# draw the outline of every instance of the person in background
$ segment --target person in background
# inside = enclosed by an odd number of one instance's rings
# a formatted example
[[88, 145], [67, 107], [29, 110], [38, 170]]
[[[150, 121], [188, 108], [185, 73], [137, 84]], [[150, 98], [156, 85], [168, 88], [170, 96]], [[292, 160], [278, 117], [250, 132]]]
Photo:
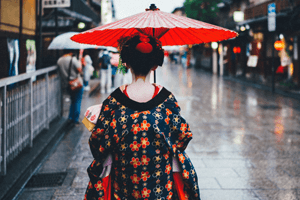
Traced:
[[103, 54], [99, 59], [100, 74], [101, 84], [101, 94], [108, 93], [112, 92], [111, 91], [112, 80], [111, 77], [112, 76], [110, 60], [109, 52], [106, 50], [104, 50]]
[[123, 85], [124, 77], [124, 76], [119, 70], [118, 72], [119, 57], [119, 53], [117, 52], [112, 52], [112, 54], [110, 62], [113, 68], [114, 67], [116, 70], [116, 72], [114, 76], [113, 83], [113, 90], [122, 85]]
[[181, 61], [182, 67], [186, 69], [187, 67], [187, 51], [185, 50], [181, 56]]
[[91, 58], [88, 53], [88, 52], [85, 51], [84, 56], [82, 62], [84, 66], [83, 69], [83, 75], [84, 89], [85, 91], [89, 91], [90, 89], [89, 82], [94, 70], [93, 65], [92, 67], [92, 63], [93, 63]]
[[118, 52], [113, 52], [113, 50], [110, 54], [111, 60], [110, 58], [110, 62], [112, 70], [112, 89], [113, 91], [116, 87], [121, 86], [115, 84], [117, 80], [115, 80], [119, 78], [117, 74], [120, 74], [118, 73], [117, 73], [119, 60], [119, 56]]
[[168, 64], [169, 62], [169, 52], [165, 50], [164, 53], [164, 64]]
[[[63, 91], [68, 91], [68, 92], [70, 96], [71, 102], [68, 119], [72, 122], [76, 124], [79, 124], [79, 120], [83, 90], [83, 86], [81, 89], [74, 91], [69, 90], [68, 85], [69, 87], [69, 80], [73, 80], [77, 78], [80, 74], [82, 71], [82, 63], [80, 62], [82, 58], [83, 52], [83, 50], [80, 50], [79, 55], [79, 60], [77, 59], [76, 54], [74, 51], [68, 50], [64, 50], [64, 55], [58, 59], [57, 64], [58, 65], [61, 77]], [[71, 67], [70, 65], [71, 62]]]

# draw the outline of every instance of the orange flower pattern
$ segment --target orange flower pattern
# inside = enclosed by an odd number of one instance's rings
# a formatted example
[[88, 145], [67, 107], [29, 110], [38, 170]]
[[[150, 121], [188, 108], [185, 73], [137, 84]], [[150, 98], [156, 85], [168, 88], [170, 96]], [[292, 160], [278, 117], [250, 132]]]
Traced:
[[[183, 170], [182, 173], [185, 194], [189, 194], [188, 200], [200, 200], [200, 196], [196, 173], [191, 162], [184, 151], [192, 137], [190, 129], [184, 118], [180, 116], [180, 108], [174, 96], [166, 90], [166, 98], [151, 109], [140, 111], [136, 110], [122, 102], [122, 98], [115, 96], [113, 92], [103, 103], [98, 122], [92, 132], [89, 141], [90, 148], [94, 159], [88, 169], [88, 173], [90, 180], [84, 198], [87, 200], [104, 199], [104, 189], [102, 179], [99, 177], [102, 172], [104, 160], [110, 152], [113, 156], [113, 162], [111, 174], [113, 178], [111, 185], [114, 199], [134, 199], [141, 200], [178, 199], [177, 196], [172, 176], [172, 157], [176, 154]], [[90, 114], [87, 111], [86, 115]]]

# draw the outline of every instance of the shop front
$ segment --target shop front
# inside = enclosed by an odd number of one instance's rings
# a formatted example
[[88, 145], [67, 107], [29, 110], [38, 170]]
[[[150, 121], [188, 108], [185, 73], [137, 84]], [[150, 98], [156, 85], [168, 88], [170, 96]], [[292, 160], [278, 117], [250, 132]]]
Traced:
[[[277, 13], [275, 16], [275, 30], [271, 31], [269, 27], [269, 19], [267, 15], [256, 16], [252, 18], [248, 16], [244, 21], [237, 23], [236, 29], [239, 33], [239, 37], [233, 40], [222, 44], [227, 50], [224, 58], [226, 73], [235, 77], [243, 79], [251, 82], [268, 86], [277, 89], [298, 93], [300, 93], [300, 84], [299, 47], [300, 25], [300, 8], [296, 8], [292, 11], [288, 10], [280, 4], [275, 4]], [[256, 7], [254, 6], [244, 12], [250, 14], [249, 10], [255, 11]], [[269, 1], [265, 6], [267, 8], [270, 3]]]
[[0, 46], [1, 50], [0, 57], [1, 62], [0, 67], [0, 79], [5, 77], [14, 76], [18, 75], [22, 73], [29, 73], [35, 71], [36, 51], [35, 38], [36, 40], [36, 0], [20, 1], [0, 1]]

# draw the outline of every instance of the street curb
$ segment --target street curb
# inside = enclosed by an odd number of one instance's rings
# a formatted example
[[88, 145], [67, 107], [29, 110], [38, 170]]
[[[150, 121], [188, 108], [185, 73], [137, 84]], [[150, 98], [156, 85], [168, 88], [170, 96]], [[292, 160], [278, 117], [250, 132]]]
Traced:
[[56, 120], [51, 123], [49, 130], [44, 131], [38, 136], [34, 140], [34, 144], [32, 148], [28, 148], [22, 152], [18, 156], [15, 160], [10, 163], [8, 167], [7, 174], [3, 177], [1, 177], [0, 184], [0, 199], [7, 200], [15, 199], [25, 186], [29, 180], [51, 153], [61, 140], [65, 134], [66, 130], [70, 128], [75, 125], [69, 123], [68, 120], [62, 117], [62, 118]]

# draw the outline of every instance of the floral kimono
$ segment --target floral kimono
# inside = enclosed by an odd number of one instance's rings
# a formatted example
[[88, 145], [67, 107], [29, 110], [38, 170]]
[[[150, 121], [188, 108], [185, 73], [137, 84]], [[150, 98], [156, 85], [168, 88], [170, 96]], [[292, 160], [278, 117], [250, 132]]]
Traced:
[[[132, 100], [125, 95], [122, 91], [122, 87], [116, 89], [103, 103], [100, 112], [100, 106], [95, 106], [89, 109], [83, 122], [92, 132], [89, 141], [90, 148], [94, 159], [88, 169], [88, 173], [90, 180], [85, 196], [86, 200], [102, 200], [106, 199], [127, 200], [137, 199], [150, 200], [186, 199], [191, 200], [200, 200], [200, 195], [198, 185], [196, 172], [190, 160], [184, 150], [192, 138], [192, 134], [188, 125], [185, 120], [180, 114], [180, 108], [173, 94], [166, 89], [160, 86], [160, 92], [152, 99], [145, 103], [140, 103]], [[174, 172], [174, 160], [179, 161], [180, 173]], [[104, 172], [107, 166], [111, 166], [109, 172]], [[181, 176], [174, 176], [178, 174]]]

